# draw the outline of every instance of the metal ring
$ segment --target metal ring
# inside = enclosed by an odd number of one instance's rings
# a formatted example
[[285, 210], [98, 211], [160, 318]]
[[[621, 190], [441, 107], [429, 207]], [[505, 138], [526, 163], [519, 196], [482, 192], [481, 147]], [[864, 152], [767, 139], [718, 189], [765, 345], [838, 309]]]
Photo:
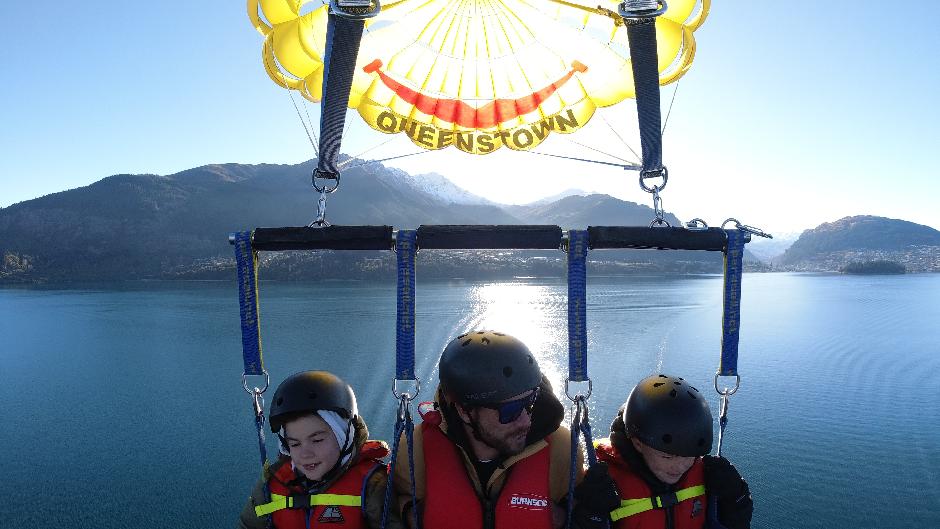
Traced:
[[[664, 166], [657, 170], [642, 170], [639, 174], [639, 182], [641, 189], [649, 193], [661, 191], [665, 188], [668, 181], [668, 169]], [[645, 184], [645, 179], [654, 178], [659, 178], [660, 176], [663, 180], [662, 185], [650, 187]]]
[[741, 225], [741, 224], [737, 219], [733, 218], [728, 218], [722, 223], [721, 228], [724, 229], [727, 224], [731, 222], [733, 222], [734, 223], [736, 228], [740, 229]]
[[330, 12], [348, 19], [355, 20], [363, 20], [374, 17], [380, 12], [381, 8], [379, 0], [372, 0], [367, 7], [359, 4], [366, 4], [366, 2], [360, 2], [345, 0], [330, 0]]
[[[250, 388], [248, 384], [248, 376], [261, 376], [261, 374], [257, 375], [253, 375], [243, 374], [242, 377], [243, 383], [243, 387], [247, 393], [251, 395], [255, 395], [255, 390]], [[262, 373], [265, 378], [265, 383], [264, 387], [258, 390], [262, 394], [268, 389], [270, 382], [270, 377], [267, 371], [263, 369]], [[258, 389], [257, 387], [254, 389]]]
[[665, 13], [668, 8], [667, 4], [665, 0], [659, 0], [657, 3], [659, 7], [655, 9], [628, 10], [626, 1], [620, 3], [618, 7], [618, 13], [622, 18], [639, 19], [657, 17]]
[[652, 220], [648, 228], [652, 228], [656, 226], [660, 226], [671, 227], [671, 224], [667, 221], [663, 219], [657, 219], [659, 218]]
[[[336, 173], [324, 171], [318, 168], [315, 168], [311, 176], [312, 184], [315, 190], [321, 193], [330, 194], [337, 190], [340, 184], [340, 173]], [[317, 184], [317, 178], [328, 180], [335, 180], [335, 184], [331, 186], [324, 184], [322, 187]]]
[[[582, 397], [586, 399], [590, 397], [592, 393], [592, 382], [590, 378], [588, 378], [585, 380], [588, 384], [588, 390], [586, 394], [576, 393], [573, 397], [569, 391], [570, 381], [571, 383], [570, 377], [565, 377], [565, 395], [574, 403], [578, 397]], [[585, 382], [583, 381], [575, 381], [578, 382]]]
[[[420, 381], [417, 377], [412, 380], [406, 379], [393, 379], [392, 395], [398, 400], [404, 399], [408, 401], [414, 400], [420, 392]], [[407, 392], [398, 392], [398, 382], [410, 381], [414, 383], [414, 394]]]
[[695, 218], [686, 223], [685, 228], [690, 231], [704, 231], [708, 230], [708, 226], [706, 222], [699, 218]]
[[726, 397], [734, 394], [739, 389], [740, 385], [740, 375], [734, 375], [736, 380], [735, 387], [729, 391], [729, 387], [725, 387], [724, 390], [719, 389], [718, 382], [721, 373], [716, 373], [714, 381], [715, 388], [719, 395], [726, 396]]

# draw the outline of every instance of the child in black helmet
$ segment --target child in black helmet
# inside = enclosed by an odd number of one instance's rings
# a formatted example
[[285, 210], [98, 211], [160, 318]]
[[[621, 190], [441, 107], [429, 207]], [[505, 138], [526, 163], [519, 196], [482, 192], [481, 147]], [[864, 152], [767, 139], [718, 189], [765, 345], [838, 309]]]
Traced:
[[[259, 529], [270, 527], [281, 529], [304, 529], [321, 524], [339, 523], [346, 528], [379, 528], [381, 520], [387, 479], [387, 467], [380, 459], [388, 454], [387, 446], [382, 441], [367, 441], [368, 431], [365, 423], [358, 414], [355, 396], [351, 388], [339, 378], [325, 371], [305, 371], [288, 377], [277, 389], [273, 398], [269, 420], [272, 431], [278, 436], [280, 457], [257, 484], [240, 516], [238, 527], [242, 529]], [[397, 515], [389, 517], [388, 527], [401, 527]]]
[[574, 494], [578, 501], [574, 516], [580, 528], [604, 527], [609, 520], [613, 529], [656, 528], [679, 529], [708, 527], [714, 529], [749, 529], [753, 506], [748, 485], [725, 457], [708, 455], [712, 446], [713, 423], [708, 404], [699, 391], [681, 378], [655, 374], [639, 382], [612, 422], [610, 439], [597, 442], [598, 464], [590, 469]]

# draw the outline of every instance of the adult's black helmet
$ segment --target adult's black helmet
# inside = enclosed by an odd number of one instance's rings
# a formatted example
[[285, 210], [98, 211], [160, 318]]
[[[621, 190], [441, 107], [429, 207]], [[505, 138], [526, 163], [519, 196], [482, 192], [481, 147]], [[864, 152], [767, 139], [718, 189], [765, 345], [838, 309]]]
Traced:
[[628, 435], [659, 451], [679, 456], [701, 456], [709, 453], [712, 446], [713, 425], [712, 416], [707, 402], [700, 392], [681, 378], [661, 374], [648, 377], [639, 382], [629, 396], [623, 411], [623, 419]]
[[446, 346], [439, 361], [440, 382], [445, 393], [451, 394], [462, 404], [473, 405], [499, 402], [539, 386], [542, 375], [536, 360], [526, 345], [516, 338], [496, 331], [475, 331], [457, 337]]
[[303, 371], [290, 376], [281, 383], [275, 392], [271, 406], [269, 421], [272, 432], [278, 432], [283, 425], [285, 417], [301, 412], [313, 412], [317, 410], [328, 410], [336, 412], [347, 419], [351, 419], [358, 414], [355, 394], [350, 386], [334, 374], [324, 371]]

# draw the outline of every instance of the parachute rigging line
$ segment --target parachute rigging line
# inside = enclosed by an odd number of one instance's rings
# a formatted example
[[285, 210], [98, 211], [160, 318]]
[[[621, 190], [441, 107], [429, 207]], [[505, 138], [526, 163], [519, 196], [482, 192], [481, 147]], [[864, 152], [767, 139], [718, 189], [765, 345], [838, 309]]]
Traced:
[[637, 171], [642, 170], [642, 166], [633, 164], [622, 164], [588, 159], [540, 152], [534, 151], [523, 151], [529, 154], [539, 155], [544, 156], [562, 159], [612, 166], [619, 167], [625, 170], [633, 170]]
[[[302, 116], [299, 108], [289, 88], [287, 91], [295, 110], [313, 149], [315, 156], [319, 158], [319, 151], [317, 145], [319, 141], [315, 131], [312, 126], [312, 120], [309, 126]], [[306, 119], [310, 120], [309, 113], [307, 113], [308, 118]], [[307, 110], [305, 106], [305, 112]]]
[[632, 164], [634, 162], [632, 161], [596, 148], [577, 141], [573, 140], [569, 138], [564, 138], [568, 141], [585, 149], [591, 150], [600, 154], [619, 160], [623, 162]]
[[428, 153], [429, 151], [422, 151], [406, 154], [398, 155], [381, 159], [373, 160], [362, 161], [362, 162], [351, 166], [347, 169], [351, 169], [375, 163], [381, 163], [387, 161], [409, 157]]
[[676, 81], [675, 85], [669, 106], [660, 134], [661, 136], [664, 135], [671, 113], [681, 79]]
[[619, 133], [610, 123], [606, 118], [603, 113], [598, 113], [601, 119], [621, 142], [633, 155], [636, 160], [641, 160], [642, 158], [632, 147]]

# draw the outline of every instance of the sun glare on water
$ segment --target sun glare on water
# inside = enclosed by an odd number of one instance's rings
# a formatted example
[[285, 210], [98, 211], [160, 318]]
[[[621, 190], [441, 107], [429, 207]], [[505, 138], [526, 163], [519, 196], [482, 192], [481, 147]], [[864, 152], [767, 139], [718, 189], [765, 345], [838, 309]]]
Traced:
[[489, 329], [507, 333], [522, 340], [535, 355], [543, 371], [554, 383], [563, 380], [565, 371], [564, 360], [567, 350], [567, 299], [564, 293], [547, 286], [523, 282], [484, 283], [471, 292], [475, 317], [469, 329], [476, 330]]

